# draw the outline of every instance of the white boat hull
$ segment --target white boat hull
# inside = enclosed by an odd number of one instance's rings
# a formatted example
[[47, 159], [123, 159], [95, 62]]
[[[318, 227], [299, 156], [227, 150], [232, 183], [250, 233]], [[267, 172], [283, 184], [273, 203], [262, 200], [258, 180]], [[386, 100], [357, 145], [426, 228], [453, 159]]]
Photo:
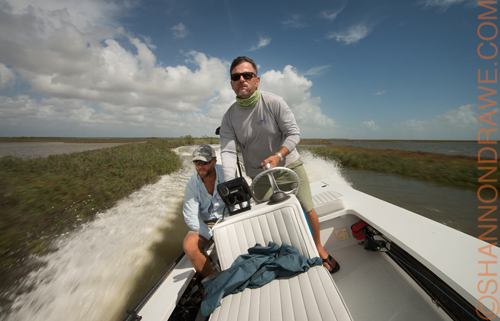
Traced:
[[[348, 186], [342, 185], [329, 180], [323, 180], [310, 184], [315, 201], [320, 223], [321, 239], [325, 248], [341, 265], [341, 270], [332, 276], [354, 320], [454, 320], [445, 310], [444, 303], [425, 290], [404, 270], [405, 264], [398, 264], [399, 259], [382, 251], [366, 251], [353, 236], [350, 226], [360, 220], [364, 220], [398, 248], [407, 253], [445, 284], [451, 291], [458, 294], [457, 306], [468, 305], [468, 311], [458, 312], [457, 320], [484, 320], [474, 312], [479, 301], [488, 304], [487, 308], [494, 310], [492, 314], [486, 316], [493, 320], [500, 320], [498, 316], [493, 315], [498, 312], [498, 306], [494, 307], [490, 302], [500, 302], [500, 290], [493, 293], [494, 287], [490, 285], [488, 293], [481, 293], [478, 283], [482, 279], [478, 275], [485, 272], [485, 266], [477, 262], [484, 261], [496, 261], [500, 254], [500, 249], [495, 246], [489, 247], [491, 254], [490, 258], [477, 250], [489, 244], [411, 212], [360, 192]], [[146, 321], [168, 320], [179, 299], [194, 275], [194, 270], [185, 256], [146, 303], [136, 312]], [[498, 264], [490, 264], [489, 274], [500, 273]], [[430, 280], [441, 287], [440, 281]], [[490, 301], [485, 300], [485, 296], [491, 297]], [[328, 195], [326, 200], [320, 198]]]

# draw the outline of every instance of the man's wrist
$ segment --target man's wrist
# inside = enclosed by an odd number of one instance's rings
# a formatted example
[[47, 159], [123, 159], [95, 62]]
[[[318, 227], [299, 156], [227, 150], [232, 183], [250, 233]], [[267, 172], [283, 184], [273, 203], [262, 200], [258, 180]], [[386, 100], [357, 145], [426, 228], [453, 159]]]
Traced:
[[276, 155], [280, 158], [280, 162], [283, 161], [283, 157], [281, 153], [279, 152], [278, 152], [274, 155]]

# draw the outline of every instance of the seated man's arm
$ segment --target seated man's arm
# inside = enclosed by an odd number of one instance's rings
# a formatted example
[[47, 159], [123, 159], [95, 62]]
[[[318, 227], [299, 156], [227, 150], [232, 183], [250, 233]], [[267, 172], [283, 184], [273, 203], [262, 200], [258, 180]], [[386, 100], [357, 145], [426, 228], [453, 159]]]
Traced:
[[189, 181], [186, 187], [185, 194], [185, 199], [184, 203], [183, 210], [184, 219], [189, 228], [194, 231], [198, 232], [198, 234], [204, 237], [208, 240], [210, 240], [212, 236], [211, 230], [208, 226], [200, 217], [200, 204], [198, 200], [198, 192], [194, 186]]

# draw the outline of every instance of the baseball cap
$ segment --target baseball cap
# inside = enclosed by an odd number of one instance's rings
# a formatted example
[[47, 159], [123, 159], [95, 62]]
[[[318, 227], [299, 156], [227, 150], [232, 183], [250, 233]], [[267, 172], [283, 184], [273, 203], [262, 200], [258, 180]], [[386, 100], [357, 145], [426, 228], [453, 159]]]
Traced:
[[200, 145], [193, 153], [193, 161], [198, 160], [200, 160], [206, 162], [210, 162], [216, 155], [215, 151], [211, 146], [207, 145]]

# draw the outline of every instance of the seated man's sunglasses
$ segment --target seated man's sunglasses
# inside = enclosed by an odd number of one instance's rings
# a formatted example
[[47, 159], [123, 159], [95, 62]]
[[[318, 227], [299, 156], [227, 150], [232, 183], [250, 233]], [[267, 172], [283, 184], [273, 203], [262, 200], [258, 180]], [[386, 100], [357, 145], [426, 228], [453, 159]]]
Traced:
[[258, 76], [255, 73], [251, 72], [246, 72], [244, 73], [239, 73], [231, 74], [231, 79], [232, 81], [236, 81], [240, 80], [240, 79], [242, 75], [245, 80], [249, 80], [251, 79], [255, 76]]
[[211, 160], [207, 162], [205, 162], [200, 160], [196, 160], [192, 162], [195, 164], [193, 165], [197, 166], [201, 164], [202, 165], [206, 165], [210, 164], [212, 160]]

